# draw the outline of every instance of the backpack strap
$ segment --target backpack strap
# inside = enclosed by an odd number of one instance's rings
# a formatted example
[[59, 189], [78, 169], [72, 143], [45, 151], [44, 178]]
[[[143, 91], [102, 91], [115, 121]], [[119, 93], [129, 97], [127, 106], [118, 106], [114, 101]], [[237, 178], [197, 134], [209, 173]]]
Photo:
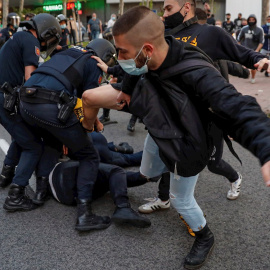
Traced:
[[189, 59], [181, 61], [179, 63], [162, 71], [161, 70], [160, 77], [163, 80], [165, 80], [169, 78], [185, 72], [186, 71], [195, 69], [197, 67], [201, 67], [206, 66], [211, 68], [216, 69], [213, 65], [205, 60], [199, 59]]
[[195, 23], [199, 21], [198, 20], [197, 16], [194, 16], [194, 17], [183, 23], [174, 28], [169, 30], [165, 32], [165, 37], [170, 35], [174, 36], [174, 35], [190, 25]]

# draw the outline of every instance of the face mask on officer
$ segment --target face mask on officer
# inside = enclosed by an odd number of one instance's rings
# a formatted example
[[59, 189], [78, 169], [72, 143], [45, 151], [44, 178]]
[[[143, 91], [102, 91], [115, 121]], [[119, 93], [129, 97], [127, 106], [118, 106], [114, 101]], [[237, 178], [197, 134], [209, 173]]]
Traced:
[[180, 13], [183, 8], [185, 4], [180, 8], [180, 10], [179, 11], [167, 17], [165, 17], [165, 28], [169, 28], [172, 29], [183, 23], [184, 19], [184, 16]]
[[61, 29], [64, 29], [68, 26], [66, 24], [62, 24], [60, 25]]
[[270, 26], [270, 22], [267, 22], [266, 25], [269, 26]]
[[116, 17], [114, 17], [110, 18], [114, 21], [116, 20]]
[[[144, 44], [134, 59], [122, 60], [118, 60], [118, 62], [122, 69], [128, 74], [138, 76], [147, 73], [148, 71], [147, 63], [152, 59], [147, 56], [145, 60], [145, 58], [144, 56], [140, 57], [141, 52], [144, 47]], [[138, 63], [143, 65], [143, 66], [139, 68], [137, 68], [135, 60], [136, 60], [136, 58]]]

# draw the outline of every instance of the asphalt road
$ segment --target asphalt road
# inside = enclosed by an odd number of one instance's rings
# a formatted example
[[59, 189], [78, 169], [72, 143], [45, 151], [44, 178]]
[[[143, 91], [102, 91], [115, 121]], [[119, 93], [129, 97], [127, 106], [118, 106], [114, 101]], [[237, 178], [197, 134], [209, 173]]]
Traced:
[[[76, 207], [70, 207], [62, 205], [51, 199], [43, 207], [31, 212], [6, 213], [1, 207], [0, 212], [0, 270], [74, 270], [175, 270], [183, 269], [183, 261], [192, 246], [193, 238], [187, 234], [186, 228], [182, 225], [174, 209], [155, 213], [148, 215], [152, 222], [152, 227], [145, 229], [141, 229], [125, 226], [117, 226], [113, 224], [106, 230], [83, 233], [79, 233], [74, 230], [76, 214]], [[251, 154], [238, 145], [233, 144], [243, 162], [243, 166], [225, 149], [224, 158], [243, 174], [242, 193], [237, 201], [227, 201], [226, 196], [230, 183], [222, 177], [212, 174], [206, 169], [200, 175], [195, 194], [198, 202], [206, 215], [208, 223], [215, 235], [216, 243], [213, 253], [209, 261], [202, 269], [215, 270], [263, 270], [270, 270], [269, 252], [270, 248], [269, 197], [269, 190], [265, 187], [261, 176], [259, 163]], [[120, 123], [105, 127], [105, 134], [109, 141], [121, 142], [128, 141], [137, 151], [141, 150], [146, 133], [142, 124], [137, 124], [135, 134], [131, 134], [125, 129], [130, 115], [113, 111], [111, 118]], [[136, 209], [144, 202], [144, 198], [156, 197], [157, 184], [151, 183], [140, 187], [129, 189], [129, 195], [132, 206]], [[114, 210], [114, 204], [108, 194], [93, 203], [93, 209], [98, 214], [111, 216]], [[0, 125], [0, 138], [10, 142], [10, 137]], [[8, 189], [0, 190], [0, 202], [4, 202]], [[0, 148], [0, 165], [3, 161], [5, 155]], [[33, 178], [30, 184], [34, 189]], [[139, 168], [130, 168], [136, 170]]]

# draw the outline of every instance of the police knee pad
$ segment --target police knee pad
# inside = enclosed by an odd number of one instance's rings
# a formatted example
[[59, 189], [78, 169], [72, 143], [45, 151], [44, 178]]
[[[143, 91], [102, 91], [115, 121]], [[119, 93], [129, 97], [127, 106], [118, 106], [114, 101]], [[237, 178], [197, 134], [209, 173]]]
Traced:
[[79, 162], [77, 161], [68, 161], [66, 162], [58, 163], [51, 172], [49, 176], [49, 182], [51, 189], [53, 197], [59, 202], [68, 205], [75, 205], [76, 203], [76, 198], [77, 194], [76, 189], [76, 182], [78, 171], [79, 166]]

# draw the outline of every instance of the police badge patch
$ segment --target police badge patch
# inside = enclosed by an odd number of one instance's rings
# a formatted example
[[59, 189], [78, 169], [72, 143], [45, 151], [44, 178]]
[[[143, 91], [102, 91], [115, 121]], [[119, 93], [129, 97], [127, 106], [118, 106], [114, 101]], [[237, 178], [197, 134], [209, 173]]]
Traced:
[[39, 58], [40, 56], [40, 49], [39, 48], [35, 46], [35, 53]]

